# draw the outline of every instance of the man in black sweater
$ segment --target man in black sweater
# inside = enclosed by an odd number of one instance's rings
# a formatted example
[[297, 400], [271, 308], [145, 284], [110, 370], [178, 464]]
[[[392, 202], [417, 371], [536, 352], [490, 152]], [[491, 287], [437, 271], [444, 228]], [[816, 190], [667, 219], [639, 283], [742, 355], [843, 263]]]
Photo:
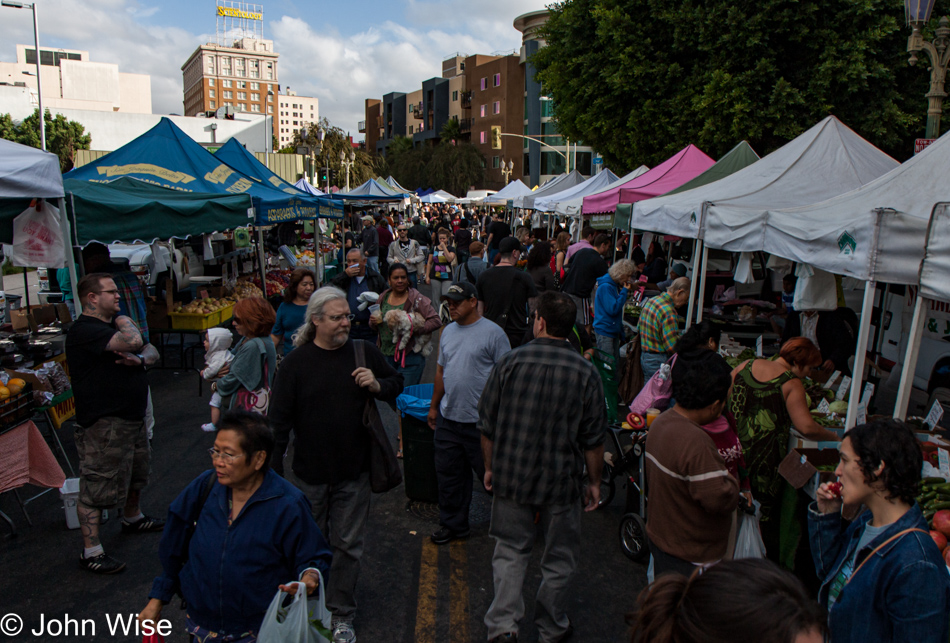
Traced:
[[374, 344], [362, 341], [366, 367], [357, 368], [355, 340], [349, 339], [350, 311], [346, 293], [329, 285], [311, 295], [306, 313], [307, 327], [295, 340], [296, 349], [284, 359], [273, 386], [269, 417], [274, 428], [276, 441], [272, 465], [276, 473], [284, 474], [283, 458], [292, 430], [294, 435], [294, 455], [289, 480], [305, 493], [311, 503], [314, 517], [333, 549], [333, 560], [326, 589], [326, 603], [332, 614], [334, 640], [355, 640], [352, 623], [356, 609], [355, 594], [370, 503], [369, 461], [370, 435], [362, 420], [366, 400], [393, 402], [403, 389], [403, 377], [392, 368]]

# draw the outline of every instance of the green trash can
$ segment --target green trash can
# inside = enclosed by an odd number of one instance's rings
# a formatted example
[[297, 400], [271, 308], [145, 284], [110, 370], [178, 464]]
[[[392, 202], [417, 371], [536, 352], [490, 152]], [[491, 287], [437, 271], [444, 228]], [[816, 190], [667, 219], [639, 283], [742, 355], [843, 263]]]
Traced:
[[403, 393], [397, 397], [397, 405], [400, 415], [403, 439], [404, 465], [404, 476], [406, 495], [411, 500], [434, 504], [438, 504], [438, 485], [434, 457], [434, 433], [428, 425], [427, 418], [429, 407], [433, 393], [433, 384], [421, 384], [405, 388]]

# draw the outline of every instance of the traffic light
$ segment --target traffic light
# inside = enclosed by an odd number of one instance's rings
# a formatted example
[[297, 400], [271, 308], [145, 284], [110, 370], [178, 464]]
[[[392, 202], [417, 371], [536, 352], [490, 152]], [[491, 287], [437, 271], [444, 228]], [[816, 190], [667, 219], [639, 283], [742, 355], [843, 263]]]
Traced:
[[491, 145], [492, 149], [502, 149], [501, 134], [501, 126], [491, 126]]
[[331, 185], [337, 185], [337, 170], [333, 168], [332, 167], [329, 171], [329, 180]]
[[320, 169], [320, 176], [319, 181], [321, 185], [326, 185], [328, 178], [328, 168], [325, 167]]

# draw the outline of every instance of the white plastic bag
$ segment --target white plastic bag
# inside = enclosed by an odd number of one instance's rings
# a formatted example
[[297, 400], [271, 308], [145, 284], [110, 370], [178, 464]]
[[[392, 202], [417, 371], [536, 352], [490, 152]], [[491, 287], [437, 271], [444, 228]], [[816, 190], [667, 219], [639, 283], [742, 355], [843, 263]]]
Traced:
[[282, 606], [286, 596], [286, 592], [278, 591], [267, 610], [257, 639], [258, 643], [329, 643], [332, 638], [329, 628], [331, 620], [330, 613], [325, 604], [325, 589], [322, 575], [319, 577], [318, 597], [308, 602], [305, 583], [297, 582], [297, 591], [288, 607]]
[[13, 242], [10, 259], [14, 266], [28, 267], [59, 268], [65, 267], [65, 254], [64, 235], [60, 225], [59, 209], [40, 199], [35, 206], [31, 206], [16, 217], [13, 223]]
[[806, 264], [799, 264], [797, 271], [797, 279], [793, 302], [793, 308], [797, 311], [813, 310], [822, 311], [829, 311], [837, 309], [837, 284], [834, 275]]
[[753, 499], [755, 510], [754, 516], [743, 512], [739, 526], [733, 559], [752, 558], [764, 558], [766, 554], [765, 546], [761, 536], [759, 521], [761, 504]]
[[747, 284], [754, 283], [755, 279], [752, 266], [753, 253], [745, 252], [740, 253], [734, 276], [735, 283]]

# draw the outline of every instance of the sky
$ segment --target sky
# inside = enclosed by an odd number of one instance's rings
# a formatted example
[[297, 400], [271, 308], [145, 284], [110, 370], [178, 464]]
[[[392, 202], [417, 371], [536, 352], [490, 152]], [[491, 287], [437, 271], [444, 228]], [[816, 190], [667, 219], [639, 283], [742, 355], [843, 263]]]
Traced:
[[[395, 91], [410, 92], [420, 88], [422, 81], [441, 74], [441, 60], [456, 54], [510, 52], [521, 47], [521, 34], [512, 26], [516, 16], [545, 7], [545, 0], [257, 0], [264, 8], [264, 38], [274, 40], [275, 51], [280, 54], [279, 81], [283, 92], [289, 87], [299, 95], [318, 97], [320, 115], [352, 134], [355, 140], [363, 139], [356, 126], [364, 117], [364, 100]], [[117, 63], [121, 72], [150, 74], [153, 113], [182, 113], [182, 64], [199, 45], [215, 41], [215, 0], [157, 0], [153, 3], [136, 0], [36, 0], [41, 47], [57, 47], [89, 51], [91, 61]], [[31, 11], [4, 7], [0, 9], [0, 61], [15, 62], [15, 44], [33, 44]]]

